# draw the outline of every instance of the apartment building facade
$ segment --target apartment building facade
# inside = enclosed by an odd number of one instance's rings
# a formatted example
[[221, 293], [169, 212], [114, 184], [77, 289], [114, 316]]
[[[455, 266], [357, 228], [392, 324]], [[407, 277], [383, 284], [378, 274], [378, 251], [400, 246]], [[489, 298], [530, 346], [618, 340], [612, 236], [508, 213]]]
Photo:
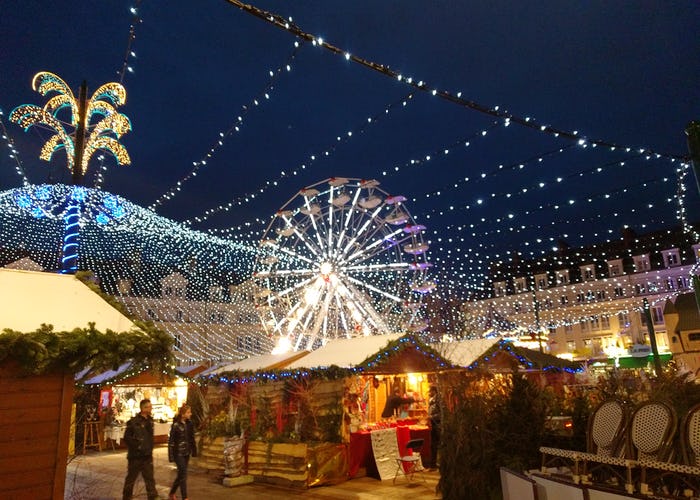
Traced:
[[648, 343], [649, 327], [644, 310], [648, 303], [653, 328], [660, 352], [669, 351], [670, 345], [663, 312], [666, 301], [692, 289], [691, 274], [699, 260], [700, 244], [671, 246], [665, 238], [666, 247], [659, 244], [627, 249], [618, 253], [606, 251], [604, 247], [595, 252], [572, 252], [566, 260], [554, 255], [548, 260], [518, 266], [521, 272], [501, 272], [492, 282], [492, 296], [465, 304], [471, 314], [476, 316], [482, 334], [492, 330], [498, 330], [497, 324], [517, 325], [518, 330], [530, 332], [534, 338], [540, 332], [544, 348], [551, 354], [576, 358], [615, 357], [626, 355], [632, 344]]

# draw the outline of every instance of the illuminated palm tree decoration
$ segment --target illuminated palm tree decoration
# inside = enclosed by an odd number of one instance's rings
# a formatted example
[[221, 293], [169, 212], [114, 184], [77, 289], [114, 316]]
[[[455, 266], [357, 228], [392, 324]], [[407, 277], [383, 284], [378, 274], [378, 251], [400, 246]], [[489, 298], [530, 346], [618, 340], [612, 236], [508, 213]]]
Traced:
[[[10, 120], [18, 124], [26, 130], [33, 126], [41, 126], [55, 132], [42, 147], [40, 158], [49, 162], [57, 150], [65, 149], [68, 168], [72, 175], [72, 185], [81, 186], [91, 158], [97, 150], [105, 150], [111, 153], [119, 165], [127, 165], [132, 162], [126, 150], [119, 140], [122, 135], [131, 130], [131, 123], [125, 115], [117, 112], [116, 108], [126, 102], [126, 91], [122, 85], [115, 82], [107, 83], [98, 88], [88, 100], [85, 81], [80, 88], [79, 97], [77, 101], [68, 85], [58, 76], [49, 72], [40, 72], [33, 77], [32, 88], [44, 96], [55, 93], [43, 108], [30, 104], [20, 105], [11, 112]], [[65, 217], [65, 230], [62, 263], [62, 273], [73, 273], [77, 270], [78, 248], [78, 236], [81, 205], [85, 194], [83, 189], [75, 187]], [[60, 121], [59, 116], [65, 109], [70, 111], [69, 121]], [[66, 131], [66, 125], [74, 129], [70, 133]]]

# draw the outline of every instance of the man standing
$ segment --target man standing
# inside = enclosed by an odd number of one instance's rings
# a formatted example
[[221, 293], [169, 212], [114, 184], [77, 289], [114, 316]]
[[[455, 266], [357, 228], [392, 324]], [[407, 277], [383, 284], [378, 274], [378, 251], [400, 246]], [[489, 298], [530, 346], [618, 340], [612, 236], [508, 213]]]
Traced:
[[431, 452], [431, 468], [439, 468], [438, 459], [438, 453], [441, 435], [441, 400], [440, 402], [438, 391], [436, 386], [430, 386], [429, 391], [428, 413], [430, 422]]
[[155, 486], [153, 459], [154, 424], [151, 416], [152, 406], [149, 399], [143, 399], [140, 403], [140, 413], [128, 421], [124, 436], [128, 449], [127, 459], [128, 463], [128, 469], [123, 491], [123, 500], [128, 500], [132, 499], [134, 483], [140, 472], [142, 476], [146, 487], [148, 499], [153, 500], [159, 498]]

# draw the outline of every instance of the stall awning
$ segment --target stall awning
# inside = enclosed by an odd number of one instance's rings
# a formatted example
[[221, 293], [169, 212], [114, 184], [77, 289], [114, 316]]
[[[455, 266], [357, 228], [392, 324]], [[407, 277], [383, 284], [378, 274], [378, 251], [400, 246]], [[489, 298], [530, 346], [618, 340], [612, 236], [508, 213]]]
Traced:
[[250, 357], [237, 362], [213, 368], [200, 373], [200, 376], [206, 377], [223, 373], [239, 371], [247, 371], [274, 370], [288, 367], [293, 363], [308, 355], [309, 351], [298, 351], [281, 354], [268, 354]]
[[93, 321], [97, 330], [104, 331], [108, 329], [118, 332], [130, 331], [135, 325], [130, 320], [84, 284], [73, 276], [53, 273], [0, 268], [0, 302], [3, 308], [3, 313], [0, 317], [0, 331], [6, 328], [21, 332], [30, 332], [36, 330], [43, 324], [51, 324], [55, 331], [70, 331], [76, 328], [85, 328]]
[[333, 365], [345, 368], [355, 367], [364, 361], [370, 356], [376, 353], [390, 342], [400, 339], [402, 334], [388, 334], [386, 335], [380, 335], [366, 336], [347, 339], [338, 339], [330, 341], [325, 345], [313, 351], [303, 358], [290, 364], [288, 368], [292, 369], [305, 368], [325, 368]]
[[455, 365], [461, 367], [467, 367], [471, 365], [496, 344], [500, 340], [494, 337], [489, 339], [474, 339], [451, 342], [446, 342], [436, 345], [435, 349], [439, 352], [447, 359]]

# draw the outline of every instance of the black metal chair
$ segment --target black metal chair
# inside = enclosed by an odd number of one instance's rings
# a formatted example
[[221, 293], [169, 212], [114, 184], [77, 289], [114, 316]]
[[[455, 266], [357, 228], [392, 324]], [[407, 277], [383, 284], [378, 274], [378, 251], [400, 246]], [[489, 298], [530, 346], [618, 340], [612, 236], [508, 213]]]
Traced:
[[397, 469], [393, 480], [394, 484], [399, 474], [402, 473], [409, 483], [411, 481], [416, 473], [421, 473], [424, 481], [428, 482], [423, 474], [425, 469], [422, 464], [420, 451], [424, 443], [424, 439], [420, 438], [409, 440], [406, 446], [412, 454], [399, 457], [396, 459], [397, 463]]

